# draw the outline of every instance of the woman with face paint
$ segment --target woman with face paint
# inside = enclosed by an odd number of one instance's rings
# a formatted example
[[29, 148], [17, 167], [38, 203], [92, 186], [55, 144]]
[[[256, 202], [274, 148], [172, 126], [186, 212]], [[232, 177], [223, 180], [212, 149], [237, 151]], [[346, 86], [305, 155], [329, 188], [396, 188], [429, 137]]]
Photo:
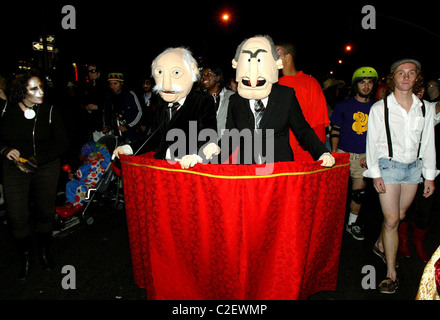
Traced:
[[[4, 190], [9, 224], [20, 255], [20, 265], [18, 279], [26, 280], [29, 274], [31, 263], [31, 253], [33, 233], [36, 235], [38, 252], [43, 268], [48, 271], [54, 269], [54, 263], [49, 251], [52, 234], [53, 220], [55, 216], [55, 204], [60, 165], [59, 157], [68, 150], [68, 141], [60, 115], [54, 107], [44, 103], [44, 90], [41, 80], [34, 74], [28, 73], [16, 76], [11, 83], [8, 96], [9, 100], [0, 100], [0, 153], [3, 157], [2, 163]], [[35, 215], [35, 224], [30, 224], [29, 213], [29, 204], [32, 199], [32, 210]]]

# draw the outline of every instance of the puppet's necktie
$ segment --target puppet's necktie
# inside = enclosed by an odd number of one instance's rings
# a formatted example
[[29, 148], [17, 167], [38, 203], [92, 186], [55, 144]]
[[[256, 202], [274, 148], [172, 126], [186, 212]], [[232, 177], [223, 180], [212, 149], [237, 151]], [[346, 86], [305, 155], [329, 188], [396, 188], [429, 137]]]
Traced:
[[255, 100], [254, 108], [255, 112], [255, 128], [258, 129], [260, 128], [260, 123], [264, 113], [265, 109], [263, 102], [260, 100]]
[[168, 122], [170, 121], [175, 114], [177, 110], [180, 105], [179, 103], [174, 103], [173, 105], [168, 107]]

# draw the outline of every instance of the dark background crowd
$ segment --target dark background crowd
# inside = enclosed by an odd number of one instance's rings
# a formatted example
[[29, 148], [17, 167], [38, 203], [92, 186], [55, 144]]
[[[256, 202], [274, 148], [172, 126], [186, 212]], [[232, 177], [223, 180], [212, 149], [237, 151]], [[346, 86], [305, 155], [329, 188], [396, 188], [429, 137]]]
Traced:
[[[4, 31], [2, 57], [0, 61], [0, 89], [6, 92], [7, 81], [17, 74], [33, 69], [38, 69], [45, 88], [45, 102], [56, 105], [62, 114], [69, 137], [70, 149], [63, 162], [70, 162], [74, 168], [78, 163], [77, 156], [83, 144], [93, 139], [93, 132], [102, 130], [102, 115], [88, 108], [87, 96], [89, 88], [96, 85], [101, 99], [111, 91], [106, 77], [112, 72], [123, 73], [124, 89], [134, 91], [143, 107], [142, 132], [148, 133], [148, 113], [143, 97], [150, 92], [153, 83], [145, 90], [145, 81], [152, 81], [150, 66], [153, 59], [167, 47], [186, 46], [198, 61], [201, 74], [205, 66], [217, 66], [222, 71], [224, 81], [222, 85], [229, 88], [235, 76], [231, 63], [236, 48], [243, 39], [259, 34], [270, 34], [276, 43], [289, 42], [296, 45], [295, 69], [315, 77], [322, 87], [328, 106], [329, 116], [337, 103], [353, 95], [351, 79], [354, 70], [362, 66], [370, 66], [376, 69], [381, 80], [375, 89], [377, 99], [392, 62], [400, 58], [414, 58], [421, 62], [426, 82], [437, 80], [440, 76], [440, 63], [435, 53], [435, 44], [440, 38], [435, 25], [435, 15], [428, 2], [416, 7], [381, 3], [321, 3], [317, 6], [303, 3], [292, 6], [285, 2], [260, 5], [237, 1], [174, 3], [168, 6], [153, 2], [140, 4], [131, 2], [110, 4], [101, 2], [76, 1], [68, 4], [74, 11], [63, 11], [67, 3], [50, 3], [32, 4], [25, 7], [12, 3], [6, 10], [4, 17], [0, 22]], [[62, 21], [69, 15], [71, 28], [66, 28]], [[425, 99], [431, 100], [425, 90]], [[372, 28], [364, 27], [366, 21]], [[40, 43], [40, 52], [35, 48]], [[223, 18], [226, 13], [229, 19]]]

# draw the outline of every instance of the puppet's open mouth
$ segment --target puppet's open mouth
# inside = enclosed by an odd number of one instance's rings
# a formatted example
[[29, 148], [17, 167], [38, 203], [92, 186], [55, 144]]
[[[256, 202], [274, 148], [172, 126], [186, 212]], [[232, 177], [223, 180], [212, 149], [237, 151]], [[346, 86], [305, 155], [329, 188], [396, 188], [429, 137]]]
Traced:
[[[263, 80], [257, 80], [257, 82], [256, 87], [260, 87], [265, 85], [266, 81], [267, 80], [261, 79]], [[243, 85], [247, 86], [251, 86], [251, 84], [250, 80], [246, 79], [242, 79], [242, 81]]]

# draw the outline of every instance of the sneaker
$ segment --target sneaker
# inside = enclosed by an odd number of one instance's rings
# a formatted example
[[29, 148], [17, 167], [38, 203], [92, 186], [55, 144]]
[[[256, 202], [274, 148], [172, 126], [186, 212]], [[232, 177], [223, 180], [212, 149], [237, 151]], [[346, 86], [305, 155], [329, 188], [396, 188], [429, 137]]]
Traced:
[[379, 286], [380, 293], [387, 294], [394, 294], [398, 288], [399, 286], [399, 282], [397, 278], [395, 281], [394, 281], [388, 277], [380, 283]]
[[353, 224], [346, 224], [346, 230], [357, 240], [364, 240], [364, 235], [360, 226], [355, 223], [351, 223]]

